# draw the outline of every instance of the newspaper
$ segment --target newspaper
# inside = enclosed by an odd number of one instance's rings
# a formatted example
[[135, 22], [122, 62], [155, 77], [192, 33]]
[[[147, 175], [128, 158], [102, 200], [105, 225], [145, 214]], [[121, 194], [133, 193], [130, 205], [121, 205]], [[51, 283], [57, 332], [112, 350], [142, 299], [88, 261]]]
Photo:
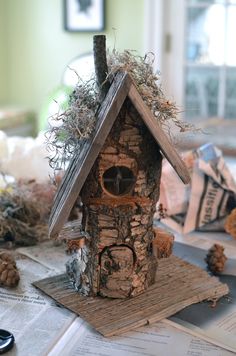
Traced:
[[66, 334], [62, 337], [49, 354], [49, 356], [70, 356], [81, 355], [85, 356], [89, 355], [98, 356], [156, 356], [156, 355], [163, 356], [171, 355], [178, 356], [225, 356], [232, 355], [232, 353], [221, 349], [214, 345], [203, 341], [171, 326], [167, 321], [156, 323], [150, 326], [141, 327], [134, 331], [129, 332], [117, 337], [108, 338], [104, 338], [94, 330], [85, 322], [80, 319], [76, 319]]
[[[198, 336], [221, 347], [225, 348], [236, 353], [236, 263], [235, 259], [229, 259], [227, 262], [224, 275], [220, 275], [219, 277], [222, 282], [228, 284], [230, 291], [229, 296], [223, 297], [213, 308], [211, 303], [199, 303], [189, 306], [170, 318], [170, 322], [177, 327], [190, 333], [193, 335]], [[206, 267], [204, 260], [206, 254], [204, 250], [194, 247], [176, 243], [174, 247], [174, 254], [183, 259], [196, 264], [201, 267]]]
[[30, 284], [37, 279], [49, 277], [53, 272], [38, 263], [27, 258], [18, 258], [17, 260], [17, 265], [20, 272], [21, 279], [17, 288], [11, 289], [0, 288], [0, 321], [1, 329], [6, 329], [13, 333], [15, 340], [15, 346], [7, 355], [32, 356], [38, 356], [47, 355], [55, 343], [64, 333], [75, 319], [75, 315], [67, 310], [58, 306], [50, 299], [41, 293]]
[[38, 245], [18, 248], [18, 253], [28, 257], [44, 266], [49, 270], [54, 271], [58, 274], [66, 272], [65, 265], [69, 257], [65, 254], [65, 245], [62, 243], [55, 245], [55, 242], [51, 240], [42, 243]]
[[[206, 144], [195, 151], [189, 152], [183, 157], [191, 175], [191, 185], [184, 186], [180, 181], [172, 168], [165, 162], [163, 166], [160, 195], [160, 198], [157, 207], [157, 211], [160, 211], [160, 206], [164, 207], [165, 217], [161, 221], [168, 226], [181, 233], [187, 233], [194, 230], [206, 229], [209, 230], [223, 230], [225, 217], [230, 209], [230, 204], [236, 205], [235, 197], [236, 191], [236, 184], [231, 173], [222, 156], [221, 151], [211, 144]], [[156, 219], [160, 218], [157, 212]]]

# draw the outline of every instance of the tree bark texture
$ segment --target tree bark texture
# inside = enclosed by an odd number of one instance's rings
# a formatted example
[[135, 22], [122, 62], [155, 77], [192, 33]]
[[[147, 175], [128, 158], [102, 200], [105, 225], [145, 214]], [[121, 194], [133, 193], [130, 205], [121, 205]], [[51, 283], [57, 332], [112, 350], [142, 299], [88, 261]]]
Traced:
[[[157, 259], [152, 253], [152, 243], [155, 237], [153, 226], [153, 219], [159, 194], [162, 156], [156, 143], [132, 104], [127, 99], [83, 187], [81, 194], [83, 205], [83, 230], [87, 233], [86, 246], [82, 248], [82, 255], [76, 257], [79, 271], [83, 271], [79, 277], [74, 278], [77, 282], [76, 289], [87, 295], [99, 295], [115, 298], [124, 298], [138, 295], [154, 282], [157, 265]], [[112, 167], [127, 167], [132, 171], [135, 181], [131, 189], [126, 194], [114, 195], [107, 190], [104, 184], [104, 173]]]

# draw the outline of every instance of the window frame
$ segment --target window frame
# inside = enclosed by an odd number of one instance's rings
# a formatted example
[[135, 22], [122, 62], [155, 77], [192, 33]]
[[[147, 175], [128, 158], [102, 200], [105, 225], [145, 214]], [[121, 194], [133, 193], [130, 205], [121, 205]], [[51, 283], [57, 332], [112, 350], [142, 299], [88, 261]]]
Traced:
[[[186, 47], [187, 7], [196, 7], [209, 6], [209, 3], [203, 2], [197, 5], [191, 4], [187, 4], [187, 0], [147, 0], [145, 3], [145, 52], [152, 51], [155, 56], [154, 69], [161, 71], [161, 84], [167, 96], [175, 102], [180, 109], [179, 117], [185, 119], [185, 95], [186, 76], [187, 68], [195, 67], [202, 68], [206, 67], [215, 68], [219, 67], [219, 79], [220, 85], [218, 95], [218, 102], [217, 119], [229, 121], [225, 118], [226, 88], [227, 69], [232, 67], [225, 64], [218, 66], [211, 64], [194, 64], [188, 63], [185, 57]], [[200, 121], [211, 119], [211, 117], [200, 117]], [[233, 5], [230, 0], [225, 0], [227, 6]], [[236, 119], [235, 124], [236, 127]]]

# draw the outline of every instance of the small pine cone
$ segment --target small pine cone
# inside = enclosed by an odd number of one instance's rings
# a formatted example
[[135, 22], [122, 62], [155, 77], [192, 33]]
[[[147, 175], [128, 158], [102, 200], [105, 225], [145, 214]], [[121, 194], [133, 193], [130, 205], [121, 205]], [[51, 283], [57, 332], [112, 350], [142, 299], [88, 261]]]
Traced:
[[224, 227], [226, 232], [230, 234], [235, 240], [236, 238], [236, 208], [234, 208], [227, 217], [225, 222], [225, 226]]
[[20, 279], [19, 273], [17, 269], [15, 261], [11, 254], [6, 252], [0, 252], [0, 285], [8, 287], [16, 287]]
[[227, 259], [227, 258], [224, 253], [224, 248], [223, 246], [218, 244], [214, 244], [208, 251], [207, 255], [205, 259], [206, 262], [210, 271], [214, 273], [218, 273], [223, 271], [224, 269], [225, 263]]

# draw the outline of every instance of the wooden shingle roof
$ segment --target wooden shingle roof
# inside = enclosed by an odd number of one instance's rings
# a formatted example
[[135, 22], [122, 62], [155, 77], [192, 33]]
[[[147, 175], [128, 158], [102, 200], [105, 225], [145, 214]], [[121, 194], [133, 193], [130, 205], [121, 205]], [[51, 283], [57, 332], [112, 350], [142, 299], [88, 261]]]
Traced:
[[97, 114], [95, 134], [91, 139], [85, 142], [80, 152], [75, 152], [61, 183], [56, 195], [49, 222], [49, 234], [53, 237], [58, 234], [67, 220], [70, 213], [89, 173], [115, 121], [126, 98], [128, 97], [136, 109], [158, 144], [162, 153], [167, 159], [185, 184], [189, 183], [190, 177], [187, 169], [185, 165], [150, 110], [143, 101], [132, 79], [128, 73], [124, 72], [118, 72], [115, 77], [105, 98], [103, 101]]

